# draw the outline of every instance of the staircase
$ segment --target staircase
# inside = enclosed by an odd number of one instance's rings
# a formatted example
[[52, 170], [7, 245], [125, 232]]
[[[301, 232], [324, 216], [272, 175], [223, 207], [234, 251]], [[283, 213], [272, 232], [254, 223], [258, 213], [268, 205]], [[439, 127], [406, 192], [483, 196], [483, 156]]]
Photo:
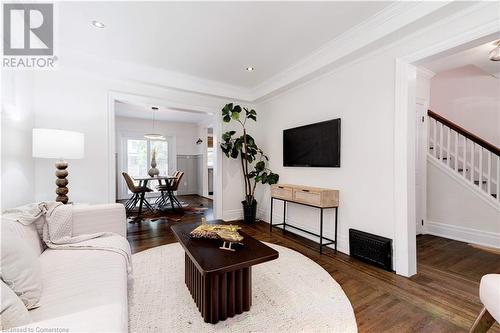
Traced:
[[463, 178], [469, 185], [486, 199], [500, 207], [500, 148], [482, 139], [454, 123], [428, 109], [428, 118], [427, 127], [428, 139], [428, 158], [444, 164], [448, 170], [453, 172]]

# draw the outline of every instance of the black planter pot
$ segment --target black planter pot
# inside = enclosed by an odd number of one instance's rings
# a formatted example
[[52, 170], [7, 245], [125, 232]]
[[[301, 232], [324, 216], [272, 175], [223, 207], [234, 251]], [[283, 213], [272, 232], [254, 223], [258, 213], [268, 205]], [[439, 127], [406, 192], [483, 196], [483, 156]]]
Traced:
[[250, 206], [247, 202], [248, 201], [242, 201], [244, 216], [244, 222], [247, 224], [252, 224], [256, 222], [256, 215], [257, 201], [254, 200]]

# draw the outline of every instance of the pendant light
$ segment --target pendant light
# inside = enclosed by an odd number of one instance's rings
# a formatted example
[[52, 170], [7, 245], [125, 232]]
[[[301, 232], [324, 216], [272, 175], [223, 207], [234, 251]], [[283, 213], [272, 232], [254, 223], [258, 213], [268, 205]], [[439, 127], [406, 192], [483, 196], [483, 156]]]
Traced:
[[155, 113], [158, 109], [158, 107], [152, 107], [152, 133], [145, 134], [144, 137], [148, 139], [155, 140], [165, 140], [166, 138], [161, 134], [155, 133]]

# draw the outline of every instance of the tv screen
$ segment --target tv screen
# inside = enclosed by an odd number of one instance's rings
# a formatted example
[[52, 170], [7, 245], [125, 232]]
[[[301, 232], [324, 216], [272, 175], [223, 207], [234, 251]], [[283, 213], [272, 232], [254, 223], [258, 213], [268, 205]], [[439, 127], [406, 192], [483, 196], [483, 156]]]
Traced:
[[283, 133], [283, 165], [294, 167], [340, 167], [340, 149], [341, 127], [341, 118], [331, 120], [303, 126], [284, 130]]

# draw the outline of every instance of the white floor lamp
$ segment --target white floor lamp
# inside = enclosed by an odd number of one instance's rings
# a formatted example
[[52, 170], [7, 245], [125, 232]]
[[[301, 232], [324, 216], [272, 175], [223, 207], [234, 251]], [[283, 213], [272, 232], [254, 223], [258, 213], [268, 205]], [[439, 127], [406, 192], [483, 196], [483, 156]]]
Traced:
[[56, 201], [66, 204], [68, 201], [68, 182], [67, 178], [68, 174], [67, 168], [68, 164], [64, 159], [80, 159], [84, 157], [84, 134], [79, 132], [51, 129], [33, 128], [32, 155], [36, 158], [44, 158], [59, 159], [55, 164], [56, 168], [56, 192], [57, 196]]

